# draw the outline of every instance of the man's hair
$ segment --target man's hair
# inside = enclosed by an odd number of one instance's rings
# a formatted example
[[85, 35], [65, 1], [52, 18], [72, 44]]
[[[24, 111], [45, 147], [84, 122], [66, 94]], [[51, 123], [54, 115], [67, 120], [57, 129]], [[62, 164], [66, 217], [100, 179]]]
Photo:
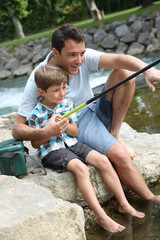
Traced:
[[85, 39], [84, 36], [81, 30], [71, 24], [67, 23], [68, 24], [64, 24], [58, 27], [52, 35], [52, 48], [56, 48], [60, 54], [62, 49], [65, 45], [65, 41], [70, 39], [73, 40], [78, 43], [83, 41], [84, 43]]
[[38, 88], [40, 88], [45, 91], [50, 87], [54, 85], [59, 85], [67, 82], [67, 77], [65, 73], [61, 68], [50, 65], [46, 65], [38, 69], [35, 73], [35, 81]]

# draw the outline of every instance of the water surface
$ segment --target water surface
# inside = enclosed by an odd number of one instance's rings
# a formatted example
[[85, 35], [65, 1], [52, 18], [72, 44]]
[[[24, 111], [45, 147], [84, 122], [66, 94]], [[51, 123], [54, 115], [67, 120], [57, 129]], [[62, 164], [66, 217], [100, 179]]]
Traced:
[[[94, 222], [94, 227], [89, 229], [90, 230], [86, 231], [87, 240], [160, 240], [160, 204], [154, 204], [148, 201], [141, 200], [140, 198], [135, 195], [131, 195], [127, 197], [131, 205], [133, 206], [138, 210], [144, 212], [146, 216], [142, 219], [135, 218], [128, 215], [122, 214], [117, 211], [118, 206], [116, 200], [111, 200], [104, 206], [106, 213], [116, 221], [126, 227], [126, 229], [120, 233], [111, 234], [104, 230], [95, 223]], [[155, 194], [160, 195], [160, 183], [155, 186], [151, 188], [152, 192]]]

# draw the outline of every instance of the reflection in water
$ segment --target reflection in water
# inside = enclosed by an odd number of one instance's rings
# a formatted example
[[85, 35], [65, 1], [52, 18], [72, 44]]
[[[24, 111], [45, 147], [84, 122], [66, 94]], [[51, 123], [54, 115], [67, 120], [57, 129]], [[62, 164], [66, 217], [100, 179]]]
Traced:
[[[159, 221], [160, 217], [160, 204], [149, 202], [151, 201], [145, 201], [140, 199], [137, 195], [131, 194], [128, 197], [130, 204], [138, 210], [144, 212], [146, 216], [142, 219], [134, 218], [136, 217], [131, 217], [130, 215], [122, 214], [117, 211], [116, 200], [112, 200], [108, 202], [105, 208], [107, 213], [107, 214], [113, 218], [113, 219], [126, 227], [126, 228], [123, 232], [119, 233], [111, 234], [101, 228], [97, 225], [93, 228], [95, 229], [90, 229], [86, 232], [87, 240], [160, 240], [160, 225]], [[152, 192], [157, 195], [159, 195], [160, 193], [160, 185], [155, 185], [157, 186], [152, 187]]]
[[134, 95], [133, 100], [130, 106], [127, 114], [125, 120], [131, 127], [139, 132], [156, 133], [160, 133], [160, 126], [159, 122], [160, 118], [160, 93], [158, 88], [158, 84], [156, 84], [156, 92], [152, 93], [148, 87], [144, 87], [136, 90]]

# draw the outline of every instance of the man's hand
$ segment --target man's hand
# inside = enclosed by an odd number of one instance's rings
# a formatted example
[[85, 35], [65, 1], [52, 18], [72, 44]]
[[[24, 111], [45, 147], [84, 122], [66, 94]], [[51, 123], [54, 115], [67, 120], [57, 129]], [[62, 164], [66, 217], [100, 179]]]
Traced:
[[148, 87], [153, 91], [151, 92], [155, 92], [155, 89], [154, 82], [160, 82], [160, 70], [154, 69], [156, 68], [152, 68], [148, 70], [144, 73], [144, 74], [146, 78], [146, 83]]

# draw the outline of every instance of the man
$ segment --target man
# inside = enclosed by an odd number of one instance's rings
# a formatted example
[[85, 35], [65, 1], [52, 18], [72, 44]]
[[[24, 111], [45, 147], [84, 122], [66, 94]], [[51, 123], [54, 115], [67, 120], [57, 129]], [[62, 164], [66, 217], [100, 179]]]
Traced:
[[[12, 133], [15, 138], [29, 140], [37, 140], [43, 144], [46, 138], [61, 135], [65, 130], [70, 118], [66, 118], [59, 122], [56, 122], [53, 116], [45, 127], [39, 130], [33, 129], [26, 125], [26, 117], [30, 115], [36, 103], [37, 95], [37, 88], [34, 79], [34, 72], [40, 67], [47, 64], [58, 66], [65, 70], [68, 76], [67, 98], [70, 97], [76, 106], [90, 99], [93, 95], [89, 82], [89, 73], [91, 70], [108, 69], [113, 69], [105, 85], [105, 89], [111, 86], [130, 75], [133, 71], [137, 71], [146, 66], [144, 62], [130, 55], [116, 54], [112, 54], [100, 52], [90, 49], [85, 49], [85, 44], [84, 37], [81, 31], [70, 24], [64, 24], [55, 31], [52, 36], [52, 51], [47, 57], [32, 73], [27, 83], [22, 101], [19, 108], [17, 117], [13, 127]], [[135, 78], [108, 93], [103, 97], [99, 99], [96, 103], [92, 103], [78, 113], [79, 117], [78, 124], [78, 140], [87, 144], [93, 148], [106, 155], [115, 166], [119, 176], [122, 182], [144, 199], [151, 200], [159, 198], [154, 196], [147, 186], [142, 176], [132, 162], [133, 152], [131, 148], [119, 138], [119, 130], [132, 99], [135, 88]], [[153, 67], [144, 73], [147, 85], [154, 91], [155, 89], [153, 85], [153, 81], [160, 81], [160, 72]]]

